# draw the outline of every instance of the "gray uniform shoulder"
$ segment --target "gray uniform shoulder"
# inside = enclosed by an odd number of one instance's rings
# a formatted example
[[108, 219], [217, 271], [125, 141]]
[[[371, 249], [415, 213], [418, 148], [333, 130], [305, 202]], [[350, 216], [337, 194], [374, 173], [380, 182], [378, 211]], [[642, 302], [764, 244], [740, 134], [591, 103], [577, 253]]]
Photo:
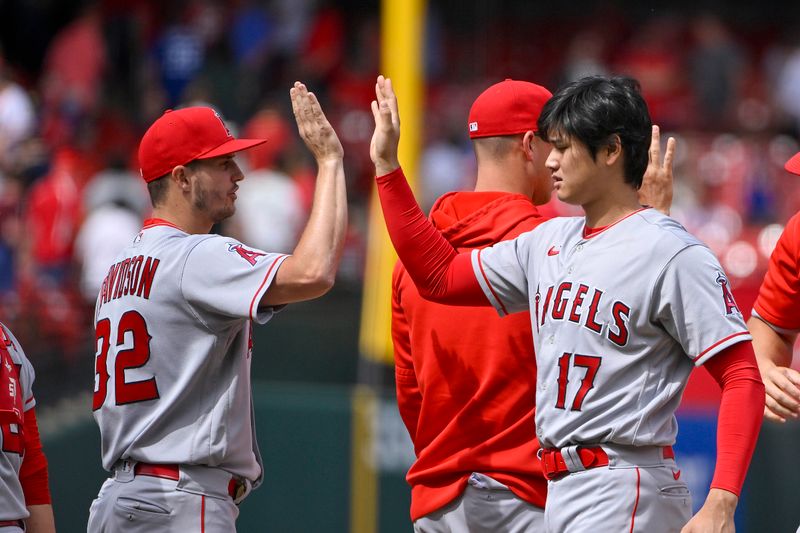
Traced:
[[577, 228], [582, 227], [585, 221], [585, 217], [581, 216], [558, 216], [543, 222], [528, 232], [536, 232], [540, 230], [553, 231], [563, 231], [566, 229]]
[[585, 217], [581, 216], [562, 217], [555, 217], [543, 222], [527, 232], [520, 235], [520, 238], [538, 240], [545, 243], [553, 244], [553, 239], [557, 239], [560, 242], [566, 235], [580, 235], [583, 226], [585, 221]]
[[671, 249], [674, 254], [688, 247], [698, 245], [707, 248], [705, 244], [686, 230], [684, 226], [674, 219], [654, 209], [645, 209], [635, 215], [645, 222], [641, 227], [642, 233], [641, 237], [648, 240], [655, 247], [661, 250], [667, 251]]

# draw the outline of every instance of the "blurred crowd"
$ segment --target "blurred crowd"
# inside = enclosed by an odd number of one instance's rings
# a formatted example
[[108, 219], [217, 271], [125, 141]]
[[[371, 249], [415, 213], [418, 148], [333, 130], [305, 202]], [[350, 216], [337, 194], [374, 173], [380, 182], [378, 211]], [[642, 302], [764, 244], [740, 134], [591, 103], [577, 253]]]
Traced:
[[[378, 4], [316, 0], [236, 0], [29, 2], [8, 0], [0, 44], [0, 314], [20, 338], [40, 372], [85, 388], [91, 380], [91, 318], [96, 291], [115, 253], [137, 233], [151, 206], [138, 172], [136, 151], [141, 133], [164, 109], [195, 105], [213, 105], [240, 137], [268, 137], [269, 143], [238, 156], [247, 178], [241, 185], [236, 216], [218, 230], [270, 251], [291, 251], [311, 205], [315, 170], [295, 131], [287, 92], [293, 80], [303, 80], [319, 97], [345, 146], [351, 225], [340, 277], [343, 283], [360, 283], [365, 255], [366, 213], [373, 176], [367, 148], [373, 123], [369, 108], [381, 49]], [[726, 17], [726, 13], [671, 12], [642, 15], [609, 6], [579, 15], [537, 14], [518, 1], [505, 13], [480, 0], [469, 5], [430, 1], [424, 55], [426, 86], [423, 151], [419, 171], [419, 195], [426, 207], [443, 191], [472, 187], [474, 165], [465, 120], [472, 100], [488, 85], [508, 76], [556, 87], [586, 74], [626, 73], [640, 80], [654, 120], [665, 134], [678, 137], [674, 216], [715, 250], [739, 289], [740, 306], [748, 309], [782, 225], [800, 206], [800, 186], [781, 167], [797, 149], [800, 136], [800, 35], [791, 16], [748, 24]], [[28, 40], [37, 19], [54, 26], [35, 58]], [[576, 211], [555, 201], [547, 208], [566, 215]], [[62, 379], [76, 367], [81, 379]]]

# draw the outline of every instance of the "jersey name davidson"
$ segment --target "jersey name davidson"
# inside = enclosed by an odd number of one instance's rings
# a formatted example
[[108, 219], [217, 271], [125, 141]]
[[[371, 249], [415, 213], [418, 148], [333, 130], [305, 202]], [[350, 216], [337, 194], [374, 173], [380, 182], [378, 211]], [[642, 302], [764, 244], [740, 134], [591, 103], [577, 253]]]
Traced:
[[135, 257], [125, 259], [111, 266], [102, 284], [99, 299], [99, 306], [113, 300], [129, 295], [149, 299], [151, 288], [160, 260], [149, 256], [140, 255]]

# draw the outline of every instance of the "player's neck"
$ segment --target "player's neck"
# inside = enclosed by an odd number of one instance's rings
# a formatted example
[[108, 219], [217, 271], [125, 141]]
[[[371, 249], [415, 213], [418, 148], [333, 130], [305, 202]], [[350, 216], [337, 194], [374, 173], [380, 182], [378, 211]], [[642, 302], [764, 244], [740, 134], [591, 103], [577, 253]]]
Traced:
[[209, 233], [213, 225], [206, 220], [201, 220], [196, 216], [191, 213], [185, 213], [180, 210], [171, 209], [166, 206], [158, 206], [153, 209], [152, 218], [156, 218], [164, 220], [176, 226], [187, 233], [192, 234], [204, 234]]
[[594, 228], [607, 226], [642, 208], [638, 200], [638, 194], [634, 189], [630, 189], [631, 192], [624, 194], [612, 196], [607, 194], [593, 201], [582, 206], [585, 212], [586, 224], [587, 227]]
[[478, 166], [475, 191], [494, 191], [523, 194], [528, 197], [532, 197], [533, 191], [532, 180], [526, 176], [523, 168], [515, 168], [509, 165], [482, 164]]

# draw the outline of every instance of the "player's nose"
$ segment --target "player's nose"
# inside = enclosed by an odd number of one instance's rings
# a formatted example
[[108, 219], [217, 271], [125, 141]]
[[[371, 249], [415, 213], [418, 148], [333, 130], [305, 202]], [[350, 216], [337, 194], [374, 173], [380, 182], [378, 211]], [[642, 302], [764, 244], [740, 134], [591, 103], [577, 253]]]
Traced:
[[552, 172], [555, 172], [559, 167], [559, 160], [555, 150], [553, 148], [549, 154], [545, 162], [545, 166]]
[[245, 176], [244, 175], [241, 169], [237, 163], [233, 162], [233, 166], [232, 170], [231, 179], [233, 182], [237, 182], [243, 180]]

